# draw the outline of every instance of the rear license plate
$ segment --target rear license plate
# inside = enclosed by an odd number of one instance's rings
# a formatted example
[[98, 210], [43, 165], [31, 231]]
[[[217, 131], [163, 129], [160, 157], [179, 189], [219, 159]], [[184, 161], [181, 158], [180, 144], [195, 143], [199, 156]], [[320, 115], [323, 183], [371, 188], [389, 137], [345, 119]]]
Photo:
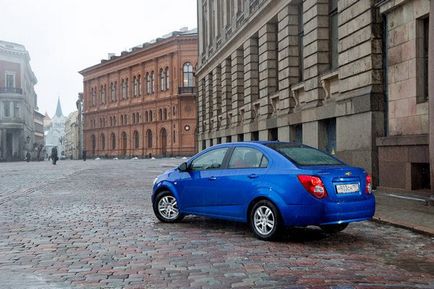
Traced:
[[342, 194], [353, 193], [359, 192], [359, 184], [339, 184], [341, 185], [336, 185], [336, 190], [338, 194]]

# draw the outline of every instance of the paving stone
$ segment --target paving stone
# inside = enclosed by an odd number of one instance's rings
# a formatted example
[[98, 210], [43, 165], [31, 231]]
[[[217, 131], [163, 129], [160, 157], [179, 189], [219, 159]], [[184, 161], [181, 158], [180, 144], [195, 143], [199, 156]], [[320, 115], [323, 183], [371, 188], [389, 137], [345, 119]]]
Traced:
[[46, 289], [67, 288], [71, 289], [122, 288], [278, 288], [299, 289], [303, 288], [356, 289], [377, 288], [434, 289], [434, 239], [407, 230], [371, 222], [353, 223], [341, 234], [328, 235], [315, 228], [289, 230], [280, 242], [263, 242], [254, 238], [246, 225], [188, 216], [180, 224], [162, 224], [154, 217], [150, 200], [152, 182], [156, 174], [171, 166], [179, 164], [182, 160], [152, 160], [131, 161], [127, 160], [75, 161], [61, 161], [55, 168], [49, 162], [19, 163], [0, 163], [0, 289]]

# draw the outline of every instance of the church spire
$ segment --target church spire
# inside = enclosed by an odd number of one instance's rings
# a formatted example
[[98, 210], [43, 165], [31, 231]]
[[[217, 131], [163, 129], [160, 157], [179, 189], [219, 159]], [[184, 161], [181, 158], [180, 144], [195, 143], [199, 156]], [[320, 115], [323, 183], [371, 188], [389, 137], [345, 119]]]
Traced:
[[58, 117], [62, 117], [63, 115], [60, 102], [60, 98], [59, 96], [57, 105], [56, 114], [54, 114]]

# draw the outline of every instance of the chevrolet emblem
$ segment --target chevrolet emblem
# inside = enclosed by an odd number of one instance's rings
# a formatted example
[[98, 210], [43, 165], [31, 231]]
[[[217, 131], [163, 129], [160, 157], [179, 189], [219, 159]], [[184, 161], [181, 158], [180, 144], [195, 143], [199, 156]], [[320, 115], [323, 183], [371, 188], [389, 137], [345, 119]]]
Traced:
[[353, 174], [350, 172], [346, 172], [345, 175], [347, 176], [351, 176]]

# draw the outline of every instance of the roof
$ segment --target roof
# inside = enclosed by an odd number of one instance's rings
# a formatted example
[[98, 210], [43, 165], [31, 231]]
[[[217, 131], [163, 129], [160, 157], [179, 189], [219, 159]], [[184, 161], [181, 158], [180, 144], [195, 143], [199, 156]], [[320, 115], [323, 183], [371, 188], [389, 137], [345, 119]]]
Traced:
[[63, 115], [60, 102], [60, 98], [58, 98], [57, 109], [56, 107], [56, 112], [55, 116], [60, 117], [64, 116]]

